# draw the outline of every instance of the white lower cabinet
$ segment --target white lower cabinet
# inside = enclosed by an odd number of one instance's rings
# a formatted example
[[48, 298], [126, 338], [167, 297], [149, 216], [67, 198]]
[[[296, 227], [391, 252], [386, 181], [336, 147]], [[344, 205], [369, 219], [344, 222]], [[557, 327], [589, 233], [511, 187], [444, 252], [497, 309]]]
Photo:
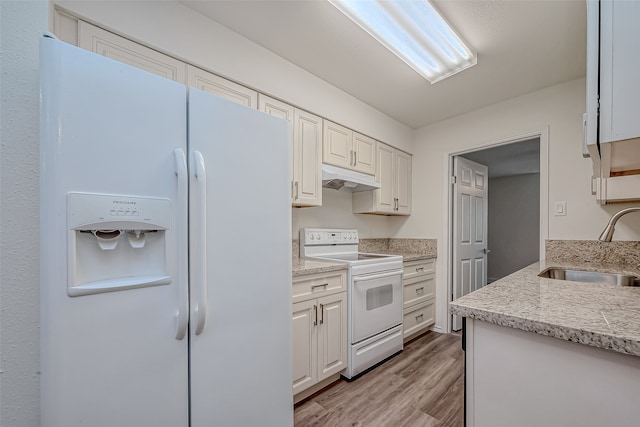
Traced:
[[435, 259], [427, 259], [429, 260], [408, 261], [404, 263], [403, 278], [403, 336], [405, 342], [411, 339], [417, 335], [424, 332], [435, 323]]
[[347, 367], [347, 318], [346, 271], [335, 274], [318, 274], [294, 278], [293, 285], [292, 325], [293, 357], [292, 371], [294, 395], [300, 399], [299, 394], [313, 387], [334, 376], [338, 377], [340, 372]]

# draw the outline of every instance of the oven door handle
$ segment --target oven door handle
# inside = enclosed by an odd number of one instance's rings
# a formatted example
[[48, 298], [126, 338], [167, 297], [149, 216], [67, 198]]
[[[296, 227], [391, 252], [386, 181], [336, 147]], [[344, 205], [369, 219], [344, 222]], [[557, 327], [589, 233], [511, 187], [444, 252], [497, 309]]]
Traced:
[[396, 276], [402, 276], [402, 270], [397, 270], [375, 274], [369, 275], [357, 276], [353, 276], [352, 279], [355, 284], [362, 281], [374, 280], [379, 279]]

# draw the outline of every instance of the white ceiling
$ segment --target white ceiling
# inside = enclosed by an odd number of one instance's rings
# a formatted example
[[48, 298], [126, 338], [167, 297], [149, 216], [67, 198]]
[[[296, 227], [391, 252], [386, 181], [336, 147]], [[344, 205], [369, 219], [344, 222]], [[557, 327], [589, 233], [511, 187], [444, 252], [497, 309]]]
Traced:
[[478, 65], [432, 85], [407, 66], [324, 0], [220, 0], [210, 1], [196, 0], [183, 3], [295, 64], [412, 128], [417, 128], [520, 95], [585, 76], [586, 58], [586, 1], [580, 0], [437, 0], [433, 2], [443, 15], [478, 53]]

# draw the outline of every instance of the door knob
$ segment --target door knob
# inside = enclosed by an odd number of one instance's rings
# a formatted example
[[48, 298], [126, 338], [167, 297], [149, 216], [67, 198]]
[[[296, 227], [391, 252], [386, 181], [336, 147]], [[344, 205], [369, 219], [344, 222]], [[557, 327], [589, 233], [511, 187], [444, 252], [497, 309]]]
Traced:
[[490, 253], [492, 251], [486, 248], [482, 250], [484, 251], [483, 252], [486, 254]]

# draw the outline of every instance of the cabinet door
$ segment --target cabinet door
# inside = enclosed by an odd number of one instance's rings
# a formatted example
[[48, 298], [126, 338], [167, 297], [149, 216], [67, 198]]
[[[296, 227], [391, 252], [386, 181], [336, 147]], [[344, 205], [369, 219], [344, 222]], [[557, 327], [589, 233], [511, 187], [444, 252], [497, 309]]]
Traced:
[[640, 69], [640, 46], [638, 42], [640, 19], [640, 2], [634, 1], [600, 1], [600, 9], [600, 74], [600, 143], [640, 137], [640, 122], [637, 118], [637, 114], [640, 103], [640, 84], [638, 80], [638, 73]]
[[317, 335], [316, 331], [317, 315], [317, 300], [312, 300], [293, 304], [292, 327], [292, 338], [293, 350], [292, 367], [293, 389], [294, 394], [298, 393], [309, 387], [317, 382]]
[[341, 371], [346, 368], [347, 344], [346, 293], [342, 293], [318, 299], [318, 381], [319, 381]]
[[78, 46], [82, 48], [168, 79], [182, 83], [186, 83], [186, 64], [173, 58], [92, 25], [82, 21], [78, 21]]
[[[262, 94], [258, 94], [258, 109], [272, 116], [278, 117], [287, 120], [291, 123], [293, 123], [294, 107], [281, 101], [274, 99]], [[291, 130], [291, 134], [293, 138], [293, 130]]]
[[385, 144], [378, 142], [377, 147], [376, 172], [376, 181], [381, 184], [381, 189], [375, 190], [376, 196], [377, 211], [380, 212], [394, 213], [395, 201], [395, 174], [394, 155], [395, 149]]
[[353, 132], [353, 138], [354, 164], [353, 169], [363, 173], [374, 175], [375, 173], [376, 145], [376, 141], [373, 139], [363, 135]]
[[[258, 94], [258, 110], [266, 113], [272, 116], [281, 118], [290, 122], [290, 137], [292, 145], [292, 152], [293, 154], [294, 128], [293, 130], [294, 112], [295, 108], [281, 101], [274, 99], [262, 94]], [[293, 190], [295, 163], [295, 156], [292, 154], [291, 166], [291, 185]], [[294, 195], [292, 191], [292, 204]]]
[[257, 92], [238, 84], [196, 67], [188, 65], [187, 70], [187, 81], [189, 86], [202, 90], [251, 108], [257, 109]]
[[295, 108], [294, 119], [293, 160], [293, 205], [298, 206], [322, 206], [322, 140], [323, 122], [322, 118]]
[[411, 194], [412, 190], [411, 186], [412, 180], [412, 158], [409, 154], [396, 150], [395, 157], [395, 172], [396, 208], [395, 212], [398, 214], [402, 214], [409, 215], [411, 212]]
[[349, 129], [326, 120], [324, 121], [323, 142], [323, 162], [329, 164], [350, 169], [353, 167], [353, 153], [352, 146], [353, 132]]

